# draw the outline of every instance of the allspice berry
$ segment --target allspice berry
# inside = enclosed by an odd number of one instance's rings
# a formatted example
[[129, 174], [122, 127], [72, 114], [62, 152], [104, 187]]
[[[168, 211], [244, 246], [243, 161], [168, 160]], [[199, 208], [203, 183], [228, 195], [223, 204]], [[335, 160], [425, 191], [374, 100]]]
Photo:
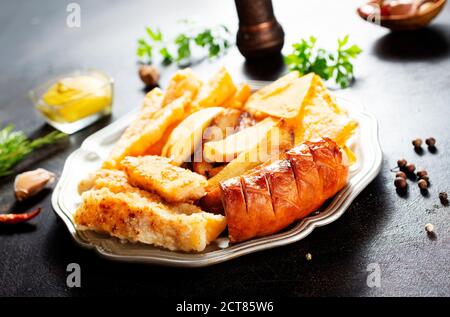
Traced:
[[416, 168], [414, 164], [410, 163], [408, 164], [407, 164], [405, 168], [406, 168], [406, 170], [410, 173], [414, 173], [414, 172]]
[[394, 184], [397, 189], [405, 189], [407, 187], [407, 183], [405, 178], [400, 177], [397, 177], [396, 179], [395, 177]]
[[420, 189], [424, 190], [428, 188], [428, 182], [426, 180], [422, 179], [421, 178], [418, 182], [418, 185]]
[[153, 87], [157, 85], [158, 81], [160, 78], [160, 74], [157, 68], [153, 65], [141, 65], [139, 68], [139, 75], [141, 79], [147, 87]]
[[425, 176], [428, 176], [428, 174], [426, 170], [421, 170], [416, 173], [417, 177], [422, 178]]
[[405, 179], [407, 178], [406, 174], [404, 172], [400, 171], [398, 172], [397, 172], [395, 176], [397, 177], [395, 178], [399, 177]]
[[397, 162], [397, 166], [400, 168], [404, 168], [407, 164], [407, 161], [404, 159], [399, 159]]
[[427, 138], [425, 142], [429, 147], [435, 147], [436, 142], [435, 138], [431, 137], [429, 138]]
[[448, 194], [445, 192], [440, 192], [439, 194], [439, 198], [441, 202], [441, 204], [446, 205], [450, 204], [449, 203]]
[[416, 140], [415, 138], [412, 142], [412, 143], [414, 146], [414, 147], [418, 148], [422, 146], [422, 139], [418, 138]]
[[430, 183], [428, 175], [424, 175], [426, 176], [423, 176], [419, 179], [424, 180], [427, 182], [428, 186], [429, 186]]

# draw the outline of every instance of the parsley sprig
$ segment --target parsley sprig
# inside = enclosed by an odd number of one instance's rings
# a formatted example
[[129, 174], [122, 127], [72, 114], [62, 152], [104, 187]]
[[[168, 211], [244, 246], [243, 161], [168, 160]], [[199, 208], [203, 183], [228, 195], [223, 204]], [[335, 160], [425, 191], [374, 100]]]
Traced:
[[63, 133], [55, 131], [37, 139], [31, 140], [21, 131], [14, 131], [14, 126], [10, 124], [0, 130], [0, 177], [11, 174], [13, 171], [13, 167], [34, 150], [43, 146], [54, 143], [59, 140], [66, 137], [67, 135]]
[[179, 34], [171, 41], [166, 41], [160, 29], [154, 29], [146, 27], [147, 37], [138, 39], [137, 55], [141, 63], [154, 63], [155, 55], [159, 54], [161, 60], [164, 65], [169, 65], [175, 62], [179, 65], [186, 65], [191, 62], [192, 50], [196, 47], [204, 51], [203, 56], [211, 59], [219, 56], [225, 53], [230, 46], [230, 33], [227, 27], [223, 25], [214, 27], [201, 29], [195, 28], [190, 28], [185, 32]]
[[293, 44], [293, 52], [285, 57], [285, 62], [288, 66], [290, 70], [294, 70], [298, 71], [302, 74], [306, 74], [311, 72], [315, 73], [325, 80], [334, 79], [337, 84], [342, 88], [348, 87], [354, 78], [354, 70], [351, 60], [356, 58], [362, 52], [361, 48], [356, 45], [348, 45], [349, 38], [347, 34], [343, 39], [338, 39], [337, 52], [329, 52], [322, 48], [316, 48], [317, 39], [312, 36], [308, 39], [301, 39], [300, 42]]

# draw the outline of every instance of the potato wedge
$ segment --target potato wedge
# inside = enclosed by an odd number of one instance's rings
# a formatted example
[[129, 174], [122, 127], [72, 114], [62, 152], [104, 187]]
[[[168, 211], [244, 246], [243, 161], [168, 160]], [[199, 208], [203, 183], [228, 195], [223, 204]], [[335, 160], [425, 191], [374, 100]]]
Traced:
[[314, 74], [312, 73], [299, 78], [299, 72], [291, 72], [278, 80], [254, 93], [254, 94], [250, 96], [245, 105], [244, 109], [253, 115], [259, 118], [269, 116], [290, 119], [297, 117], [305, 97], [307, 95], [313, 84]]
[[294, 146], [294, 136], [290, 128], [289, 128], [282, 119], [279, 123], [267, 131], [266, 137], [264, 138], [252, 148], [240, 154], [237, 158], [233, 160], [227, 165], [216, 175], [208, 180], [207, 192], [213, 191], [218, 186], [220, 182], [236, 176], [245, 174], [249, 170], [263, 163], [272, 157], [280, 154]]
[[300, 144], [306, 141], [322, 137], [328, 137], [334, 140], [339, 146], [343, 146], [354, 133], [357, 127], [357, 123], [349, 118], [347, 112], [339, 107], [328, 92], [321, 79], [315, 74], [313, 87], [304, 100], [301, 110], [292, 125], [295, 126], [295, 133], [296, 137], [295, 144]]
[[165, 95], [163, 91], [159, 88], [154, 88], [145, 95], [142, 106], [141, 110], [138, 116], [138, 120], [139, 118], [143, 119], [152, 117], [153, 114], [162, 108], [163, 104], [163, 100]]
[[180, 165], [188, 159], [202, 140], [204, 130], [210, 125], [211, 121], [225, 109], [221, 107], [210, 107], [212, 108], [203, 109], [192, 114], [180, 123], [172, 132], [167, 142], [162, 150], [162, 156], [171, 157], [175, 165]]
[[[151, 115], [143, 111], [133, 123], [128, 127], [111, 152], [108, 158], [103, 164], [103, 168], [115, 168], [120, 161], [126, 156], [137, 156], [145, 154], [147, 149], [159, 141], [164, 134], [167, 128], [177, 122], [181, 121], [185, 116], [187, 106], [191, 100], [190, 93], [188, 92], [165, 107], [155, 112], [152, 112]], [[158, 93], [157, 102], [162, 102], [162, 93]]]
[[152, 145], [147, 149], [143, 155], [157, 155], [161, 156], [162, 150], [165, 145], [167, 142], [172, 132], [177, 126], [179, 123], [177, 120], [177, 122], [168, 127], [159, 141]]
[[233, 96], [228, 99], [224, 104], [223, 106], [228, 108], [241, 109], [242, 109], [251, 94], [251, 89], [249, 85], [245, 83], [244, 83], [237, 85], [237, 89]]
[[196, 97], [193, 102], [193, 111], [204, 108], [209, 107], [214, 107], [223, 105], [226, 100], [233, 96], [236, 91], [236, 87], [234, 84], [230, 75], [224, 67], [222, 67], [207, 83], [202, 86]]
[[228, 162], [236, 158], [240, 153], [248, 151], [259, 143], [262, 139], [267, 137], [268, 131], [272, 129], [276, 125], [278, 120], [273, 119], [269, 117], [260, 122], [256, 125], [238, 132], [229, 136], [222, 140], [206, 142], [204, 145], [204, 149], [203, 154], [206, 160], [212, 162]]
[[163, 106], [167, 105], [176, 99], [180, 97], [188, 91], [190, 92], [193, 99], [195, 98], [203, 83], [197, 76], [190, 68], [185, 68], [187, 69], [180, 70], [175, 73], [170, 80], [167, 87], [163, 102]]

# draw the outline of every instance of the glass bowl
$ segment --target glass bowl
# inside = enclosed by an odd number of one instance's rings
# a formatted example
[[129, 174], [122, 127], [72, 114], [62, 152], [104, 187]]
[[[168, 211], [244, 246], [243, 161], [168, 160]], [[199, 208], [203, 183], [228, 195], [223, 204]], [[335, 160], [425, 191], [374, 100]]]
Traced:
[[56, 77], [30, 91], [30, 97], [38, 114], [44, 118], [48, 123], [57, 129], [65, 133], [70, 134], [74, 133], [84, 128], [103, 117], [109, 115], [112, 110], [114, 83], [112, 78], [106, 74], [100, 71], [91, 69], [76, 71]]

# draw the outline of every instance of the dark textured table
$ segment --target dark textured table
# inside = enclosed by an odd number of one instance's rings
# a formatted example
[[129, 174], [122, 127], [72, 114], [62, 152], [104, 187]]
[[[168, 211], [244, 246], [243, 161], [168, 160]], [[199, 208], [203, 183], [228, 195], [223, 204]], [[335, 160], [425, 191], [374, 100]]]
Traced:
[[[43, 213], [29, 224], [21, 226], [0, 227], [0, 295], [54, 295], [59, 296], [109, 294], [238, 296], [242, 295], [291, 296], [347, 296], [450, 295], [450, 207], [442, 207], [437, 197], [439, 191], [450, 191], [450, 115], [450, 6], [426, 29], [414, 33], [394, 34], [360, 20], [354, 12], [359, 1], [332, 1], [303, 0], [295, 1], [274, 1], [275, 11], [286, 32], [288, 44], [308, 35], [316, 35], [324, 45], [332, 45], [337, 37], [350, 34], [351, 41], [360, 45], [364, 52], [355, 64], [357, 79], [353, 87], [338, 92], [364, 105], [378, 118], [384, 158], [381, 173], [359, 196], [338, 221], [316, 230], [304, 240], [291, 245], [249, 255], [213, 267], [198, 269], [179, 269], [111, 262], [75, 245], [63, 223], [53, 213], [50, 202], [51, 192], [45, 192], [24, 204], [15, 203], [12, 190], [12, 176], [0, 180], [0, 212], [11, 210], [27, 210], [35, 206], [43, 206]], [[29, 90], [50, 76], [85, 67], [94, 67], [105, 71], [115, 78], [116, 86], [113, 117], [102, 121], [72, 136], [69, 141], [49, 151], [39, 152], [22, 164], [24, 168], [42, 167], [60, 173], [66, 157], [89, 135], [131, 109], [140, 105], [144, 92], [136, 74], [135, 39], [144, 34], [144, 25], [159, 26], [168, 34], [177, 31], [176, 21], [182, 18], [192, 18], [206, 24], [222, 22], [236, 30], [237, 20], [233, 1], [151, 1], [81, 1], [81, 28], [70, 29], [66, 25], [66, 6], [69, 1], [4, 1], [0, 1], [0, 124], [12, 123], [29, 134], [38, 135], [51, 130], [33, 111], [26, 95]], [[432, 183], [428, 197], [421, 194], [416, 186], [411, 183], [407, 197], [399, 197], [393, 187], [393, 175], [389, 170], [401, 156], [428, 170]], [[246, 64], [234, 48], [227, 57], [212, 63], [207, 62], [195, 67], [203, 77], [224, 63], [236, 78], [269, 79], [278, 76], [277, 71]], [[414, 152], [411, 143], [412, 138], [434, 136], [438, 143], [438, 153], [432, 154], [426, 150], [420, 156]], [[73, 262], [81, 265], [81, 288], [66, 287], [67, 265]], [[368, 267], [372, 262], [378, 264], [381, 271], [381, 287], [367, 287]], [[425, 223], [434, 223], [437, 238], [431, 240], [424, 231]], [[173, 69], [168, 69], [163, 73], [162, 84], [166, 83]], [[307, 251], [313, 255], [313, 261], [305, 261]]]

